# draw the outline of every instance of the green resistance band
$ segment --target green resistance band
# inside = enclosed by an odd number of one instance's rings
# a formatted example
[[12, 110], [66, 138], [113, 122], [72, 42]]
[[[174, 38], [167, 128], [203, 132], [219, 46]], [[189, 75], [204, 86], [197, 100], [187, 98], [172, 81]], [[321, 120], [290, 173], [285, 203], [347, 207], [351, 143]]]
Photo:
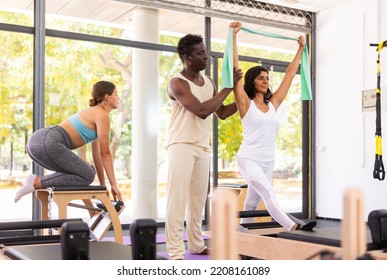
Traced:
[[[222, 79], [221, 86], [224, 88], [233, 88], [233, 28], [229, 28], [226, 44], [223, 60], [222, 67]], [[302, 100], [312, 100], [311, 89], [311, 83], [309, 63], [309, 58], [307, 46], [305, 45], [302, 55], [301, 60], [300, 75], [301, 73], [301, 96]], [[298, 38], [294, 38], [261, 31], [251, 29], [249, 28], [243, 27], [240, 29], [246, 32], [265, 36], [274, 38], [298, 41]]]

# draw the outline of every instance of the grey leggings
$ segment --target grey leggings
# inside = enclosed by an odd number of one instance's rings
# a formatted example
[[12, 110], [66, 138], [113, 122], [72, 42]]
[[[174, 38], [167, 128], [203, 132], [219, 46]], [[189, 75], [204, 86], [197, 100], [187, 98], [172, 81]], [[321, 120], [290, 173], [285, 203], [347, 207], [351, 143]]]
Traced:
[[41, 182], [42, 188], [46, 188], [54, 186], [86, 185], [90, 185], [94, 180], [96, 172], [94, 166], [84, 161], [72, 151], [72, 145], [70, 137], [62, 127], [58, 126], [52, 126], [54, 127], [43, 128], [33, 133], [27, 144], [27, 152], [33, 161], [44, 168], [56, 172], [41, 177]]

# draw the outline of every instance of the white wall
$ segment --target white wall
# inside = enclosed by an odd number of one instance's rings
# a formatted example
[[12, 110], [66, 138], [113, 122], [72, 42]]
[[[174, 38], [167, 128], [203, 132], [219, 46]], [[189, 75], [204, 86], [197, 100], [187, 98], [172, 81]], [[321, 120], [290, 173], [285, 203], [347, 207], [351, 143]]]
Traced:
[[[317, 40], [316, 59], [316, 97], [314, 101], [316, 105], [316, 147], [317, 151], [316, 166], [316, 208], [318, 217], [337, 218], [342, 219], [343, 197], [344, 190], [349, 187], [358, 187], [363, 190], [365, 202], [364, 218], [367, 219], [369, 212], [376, 209], [387, 209], [387, 179], [380, 181], [373, 178], [373, 169], [375, 154], [375, 112], [362, 113], [362, 90], [376, 88], [376, 62], [377, 56], [376, 47], [370, 47], [369, 44], [387, 40], [387, 19], [383, 19], [380, 15], [387, 10], [387, 1], [371, 0], [350, 0], [342, 4], [317, 14], [316, 36]], [[387, 95], [387, 47], [381, 51], [381, 66], [382, 78], [381, 82], [382, 98], [382, 122], [383, 150], [387, 152], [387, 102], [383, 103], [386, 98], [383, 94]], [[387, 153], [384, 157], [384, 163], [387, 170]]]

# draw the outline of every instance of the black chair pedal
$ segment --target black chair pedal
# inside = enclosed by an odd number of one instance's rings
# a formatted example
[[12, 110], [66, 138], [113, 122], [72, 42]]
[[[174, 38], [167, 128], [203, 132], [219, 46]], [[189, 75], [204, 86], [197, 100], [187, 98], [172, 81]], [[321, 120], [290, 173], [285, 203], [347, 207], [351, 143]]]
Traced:
[[[123, 207], [124, 205], [124, 202], [122, 201], [112, 201], [112, 203], [118, 213]], [[99, 208], [105, 211], [106, 211], [106, 209], [105, 205], [101, 202], [97, 202], [96, 205]]]

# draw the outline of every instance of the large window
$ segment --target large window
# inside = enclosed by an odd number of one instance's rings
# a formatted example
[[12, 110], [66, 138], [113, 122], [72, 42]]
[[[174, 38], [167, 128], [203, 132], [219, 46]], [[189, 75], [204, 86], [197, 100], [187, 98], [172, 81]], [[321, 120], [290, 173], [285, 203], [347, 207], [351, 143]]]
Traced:
[[[116, 84], [120, 98], [120, 107], [111, 113], [111, 146], [114, 156], [114, 165], [119, 186], [125, 198], [126, 208], [120, 218], [125, 225], [143, 214], [137, 211], [146, 211], [150, 208], [156, 208], [155, 218], [162, 223], [165, 217], [167, 163], [165, 146], [170, 115], [169, 101], [166, 91], [169, 79], [183, 67], [175, 49], [178, 39], [188, 33], [200, 34], [205, 37], [207, 28], [212, 26], [209, 50], [217, 65], [218, 73], [209, 73], [219, 85], [221, 65], [229, 21], [214, 18], [208, 23], [203, 15], [151, 8], [142, 8], [120, 1], [109, 1], [87, 13], [86, 8], [90, 1], [73, 1], [65, 7], [55, 6], [56, 1], [47, 1], [45, 18], [46, 22], [44, 69], [44, 126], [55, 125], [72, 114], [87, 107], [92, 84], [99, 80], [110, 80]], [[32, 169], [32, 162], [25, 152], [26, 141], [32, 133], [33, 121], [33, 59], [34, 55], [33, 16], [30, 5], [23, 6], [23, 1], [12, 1], [5, 7], [0, 7], [0, 34], [2, 40], [0, 66], [1, 75], [0, 82], [0, 192], [2, 199], [2, 212], [8, 214], [0, 217], [0, 220], [29, 220], [32, 216], [33, 196], [29, 195], [17, 203], [13, 202], [14, 195]], [[303, 155], [302, 130], [302, 113], [299, 80], [297, 76], [283, 107], [283, 124], [280, 128], [278, 137], [274, 186], [285, 209], [291, 212], [301, 212], [303, 192], [301, 187], [303, 171], [302, 160]], [[218, 138], [211, 141], [218, 146], [218, 152], [214, 154], [218, 164], [212, 167], [213, 175], [218, 177], [211, 180], [211, 188], [215, 184], [242, 182], [235, 165], [235, 156], [242, 138], [240, 118], [236, 115], [225, 121], [220, 121], [213, 129], [218, 132]], [[243, 35], [240, 50], [243, 70], [260, 62], [269, 67], [273, 65], [272, 86], [277, 87], [283, 75], [284, 65], [292, 59], [295, 49], [289, 48], [287, 42], [282, 49], [280, 43]], [[73, 151], [86, 160], [92, 163], [90, 146]], [[87, 211], [69, 208], [69, 216], [86, 217]], [[158, 17], [154, 25], [138, 25], [141, 20], [148, 21], [147, 16]], [[225, 103], [233, 102], [232, 93]], [[267, 60], [275, 63], [266, 65]], [[56, 214], [54, 205], [52, 217]]]
[[[33, 35], [15, 32], [0, 31], [0, 39], [2, 43], [0, 47], [1, 58], [0, 59], [0, 180], [1, 214], [0, 220], [31, 219], [32, 215], [32, 199], [22, 200], [17, 206], [14, 202], [14, 198], [15, 190], [22, 185], [26, 177], [31, 171], [31, 163], [25, 151], [25, 145], [28, 138], [32, 131], [33, 59]], [[20, 25], [27, 25], [31, 23], [32, 15], [20, 14], [8, 11], [4, 12], [0, 12], [0, 22], [11, 23], [16, 23]]]

